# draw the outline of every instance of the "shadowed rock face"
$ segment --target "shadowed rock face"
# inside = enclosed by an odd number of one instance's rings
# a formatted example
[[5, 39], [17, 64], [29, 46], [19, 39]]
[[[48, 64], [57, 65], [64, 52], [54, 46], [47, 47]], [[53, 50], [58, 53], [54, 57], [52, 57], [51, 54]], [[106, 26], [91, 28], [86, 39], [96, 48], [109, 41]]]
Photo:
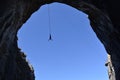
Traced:
[[28, 19], [35, 11], [39, 9], [39, 7], [47, 3], [57, 2], [69, 5], [89, 15], [88, 19], [89, 18], [91, 26], [94, 31], [99, 39], [103, 44], [107, 52], [107, 53], [111, 55], [112, 62], [115, 69], [116, 76], [116, 80], [119, 80], [120, 74], [120, 30], [120, 22], [119, 24], [120, 18], [120, 11], [119, 13], [120, 8], [119, 6], [120, 2], [117, 0], [116, 1], [110, 0], [1, 0], [0, 3], [0, 80], [33, 80], [35, 79], [34, 75], [34, 71], [33, 69], [26, 60], [26, 57], [24, 53], [19, 50], [17, 43], [17, 33], [19, 29]]

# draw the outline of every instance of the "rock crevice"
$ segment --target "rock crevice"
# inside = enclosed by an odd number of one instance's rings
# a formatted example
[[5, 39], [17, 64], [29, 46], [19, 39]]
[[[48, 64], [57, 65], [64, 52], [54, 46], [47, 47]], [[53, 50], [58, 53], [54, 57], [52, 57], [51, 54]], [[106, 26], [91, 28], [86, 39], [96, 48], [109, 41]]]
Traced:
[[0, 80], [34, 80], [35, 78], [33, 69], [26, 60], [26, 58], [23, 52], [20, 51], [17, 44], [17, 33], [18, 31], [21, 27], [29, 18], [33, 13], [39, 9], [42, 5], [47, 4], [54, 2], [58, 2], [61, 3], [66, 4], [75, 8], [79, 10], [84, 12], [84, 13], [88, 14], [91, 26], [94, 31], [99, 39], [103, 44], [108, 54], [112, 55], [111, 56], [112, 63], [115, 69], [116, 79], [117, 80], [119, 80], [120, 74], [120, 45], [119, 47], [120, 41], [120, 22], [119, 24], [120, 19], [120, 15], [119, 8], [120, 10], [119, 4], [120, 2], [117, 0], [116, 1], [110, 0], [66, 0], [1, 0], [0, 3], [0, 67]]

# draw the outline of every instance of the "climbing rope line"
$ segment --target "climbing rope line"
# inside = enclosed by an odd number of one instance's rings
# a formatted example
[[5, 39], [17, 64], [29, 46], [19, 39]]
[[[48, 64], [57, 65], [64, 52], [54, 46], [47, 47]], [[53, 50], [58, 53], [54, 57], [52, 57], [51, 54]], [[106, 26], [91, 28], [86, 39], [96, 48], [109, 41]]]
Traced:
[[49, 28], [49, 34], [51, 34], [51, 21], [50, 18], [51, 20], [50, 13], [50, 5], [48, 3], [48, 16]]
[[48, 20], [49, 32], [49, 39], [47, 40], [52, 40], [51, 29], [51, 23], [50, 10], [50, 5], [48, 3]]

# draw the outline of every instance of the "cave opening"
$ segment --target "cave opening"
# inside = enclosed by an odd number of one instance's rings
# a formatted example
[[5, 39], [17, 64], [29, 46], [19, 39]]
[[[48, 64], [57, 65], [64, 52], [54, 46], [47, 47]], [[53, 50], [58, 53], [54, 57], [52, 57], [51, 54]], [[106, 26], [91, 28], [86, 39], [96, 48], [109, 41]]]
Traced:
[[47, 6], [45, 5], [41, 7], [38, 11], [34, 13], [31, 17], [23, 26], [20, 30], [18, 34], [18, 42], [19, 46], [22, 50], [24, 52], [27, 54], [27, 58], [33, 66], [35, 70], [35, 72], [36, 80], [81, 80], [79, 79], [90, 80], [88, 79], [94, 80], [98, 79], [102, 80], [106, 80], [108, 79], [106, 66], [104, 66], [106, 59], [106, 52], [103, 46], [96, 36], [92, 29], [91, 29], [87, 15], [67, 5], [58, 3], [52, 3], [51, 5], [50, 3], [51, 13], [51, 23], [53, 38], [54, 40], [50, 42], [48, 40], [48, 33], [49, 35], [48, 26], [48, 19]]

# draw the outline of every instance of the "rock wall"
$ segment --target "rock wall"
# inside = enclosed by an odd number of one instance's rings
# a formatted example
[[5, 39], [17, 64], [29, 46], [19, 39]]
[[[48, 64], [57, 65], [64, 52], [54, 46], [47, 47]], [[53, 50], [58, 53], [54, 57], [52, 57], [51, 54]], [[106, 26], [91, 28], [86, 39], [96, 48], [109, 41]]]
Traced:
[[91, 26], [94, 31], [99, 39], [103, 44], [106, 50], [111, 56], [112, 63], [115, 69], [116, 79], [116, 80], [120, 80], [120, 36], [120, 29], [119, 25], [120, 14], [119, 10], [120, 10], [119, 4], [120, 2], [117, 0], [116, 1], [110, 0], [1, 0], [0, 3], [0, 80], [34, 80], [35, 78], [33, 69], [26, 60], [24, 53], [19, 50], [17, 43], [17, 33], [19, 29], [28, 19], [32, 14], [33, 13], [39, 9], [39, 7], [45, 4], [51, 3], [53, 2], [57, 2], [69, 5], [79, 10], [84, 12], [84, 13], [88, 14], [90, 21]]

